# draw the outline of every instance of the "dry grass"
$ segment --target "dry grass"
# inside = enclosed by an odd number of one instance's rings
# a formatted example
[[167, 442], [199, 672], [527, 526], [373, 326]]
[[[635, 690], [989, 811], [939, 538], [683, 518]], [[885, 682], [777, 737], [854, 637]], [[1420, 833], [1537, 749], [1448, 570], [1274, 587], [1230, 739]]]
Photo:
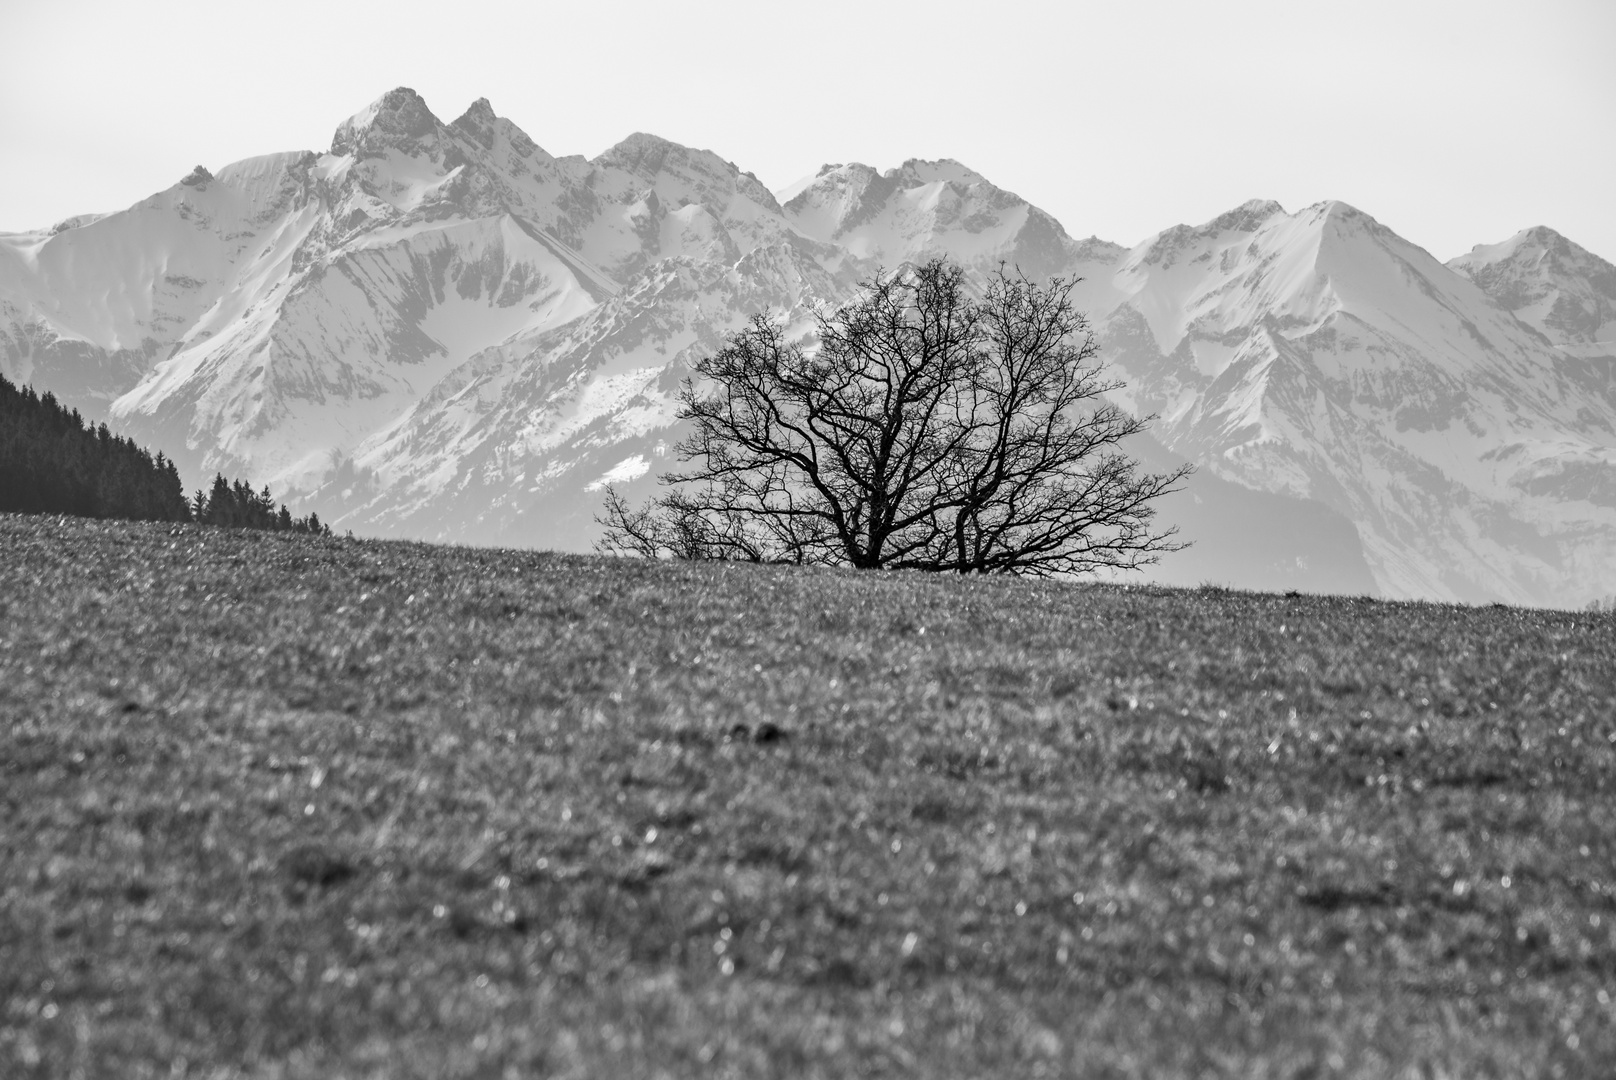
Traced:
[[1616, 1058], [1616, 789], [1616, 616], [719, 565], [677, 565], [16, 516], [0, 518], [0, 1076], [567, 1076], [1596, 1076]]

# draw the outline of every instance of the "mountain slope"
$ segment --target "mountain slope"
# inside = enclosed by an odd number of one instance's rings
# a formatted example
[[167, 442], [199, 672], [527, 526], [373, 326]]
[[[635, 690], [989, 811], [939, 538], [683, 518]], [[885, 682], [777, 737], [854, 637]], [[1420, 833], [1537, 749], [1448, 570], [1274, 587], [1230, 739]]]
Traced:
[[458, 135], [437, 122], [413, 93], [397, 90], [339, 127], [328, 155], [286, 154], [242, 162], [210, 177], [204, 169], [128, 211], [50, 234], [5, 238], [6, 270], [26, 287], [7, 288], [8, 366], [20, 377], [110, 405], [113, 421], [169, 449], [190, 472], [239, 469], [276, 484], [298, 486], [324, 475], [333, 460], [400, 413], [461, 362], [514, 333], [569, 321], [612, 288], [571, 252], [511, 214], [491, 192], [498, 178], [473, 167]]
[[43, 233], [0, 235], [0, 361], [8, 375], [101, 407], [132, 387], [189, 335], [210, 336], [241, 310], [231, 297], [276, 274], [274, 252], [308, 224], [298, 210], [307, 201], [304, 154], [279, 154], [238, 162], [216, 179], [199, 167], [172, 187], [116, 214], [72, 218]]
[[1163, 514], [1206, 542], [1178, 560], [1203, 580], [1426, 597], [1577, 605], [1616, 588], [1616, 402], [1610, 357], [1616, 282], [1611, 266], [1545, 229], [1531, 230], [1445, 266], [1350, 206], [1329, 202], [1295, 213], [1255, 200], [1200, 226], [1175, 226], [1129, 249], [1096, 238], [1077, 242], [1049, 215], [958, 162], [912, 160], [885, 172], [857, 163], [830, 165], [779, 195], [721, 156], [637, 133], [593, 159], [552, 156], [482, 99], [446, 125], [410, 90], [399, 88], [338, 125], [327, 151], [277, 154], [193, 174], [128, 210], [0, 239], [0, 372], [48, 390], [172, 456], [188, 474], [245, 473], [355, 532], [480, 543], [578, 548], [590, 543], [603, 483], [649, 492], [679, 437], [673, 393], [695, 359], [764, 308], [806, 331], [814, 306], [843, 302], [873, 272], [944, 253], [981, 275], [1007, 263], [1038, 279], [1072, 277], [1132, 408], [1157, 415], [1161, 452], [1203, 466], [1190, 491], [1163, 501]]
[[1492, 299], [1544, 335], [1560, 349], [1575, 356], [1616, 357], [1616, 267], [1548, 228], [1542, 226], [1526, 230], [1497, 245], [1479, 245], [1468, 254], [1449, 261], [1448, 266], [1473, 281]]
[[1616, 582], [1616, 507], [1602, 487], [1616, 478], [1616, 395], [1467, 280], [1345, 203], [1325, 203], [1288, 216], [1274, 203], [1251, 203], [1200, 227], [1168, 230], [1133, 249], [1085, 295], [1113, 359], [1126, 374], [1134, 408], [1162, 415], [1157, 435], [1173, 450], [1247, 487], [1318, 499], [1356, 522], [1377, 580], [1392, 595], [1572, 604], [1590, 575]]
[[[514, 338], [466, 365], [400, 422], [355, 450], [356, 475], [369, 479], [356, 490], [345, 473], [314, 499], [346, 495], [349, 519], [391, 534], [457, 539], [472, 531], [481, 541], [577, 547], [593, 538], [603, 482], [650, 481], [669, 461], [677, 386], [699, 354], [715, 350], [755, 312], [767, 309], [806, 330], [812, 306], [843, 301], [869, 274], [942, 249], [988, 269], [1001, 259], [1028, 264], [1054, 242], [1053, 266], [1065, 266], [1079, 250], [1047, 216], [954, 163], [911, 162], [882, 176], [859, 165], [830, 170], [783, 208], [734, 165], [645, 136], [633, 136], [591, 163], [587, 187], [595, 194], [616, 192], [592, 226], [569, 234], [622, 284], [622, 291], [566, 328]], [[844, 173], [875, 181], [880, 200], [866, 190], [861, 217], [846, 215], [838, 227], [804, 227], [812, 199], [840, 184]], [[988, 239], [966, 252], [950, 225], [967, 220], [966, 235]], [[939, 218], [935, 208], [951, 199], [966, 212]], [[624, 221], [638, 228], [639, 248], [625, 239]]]

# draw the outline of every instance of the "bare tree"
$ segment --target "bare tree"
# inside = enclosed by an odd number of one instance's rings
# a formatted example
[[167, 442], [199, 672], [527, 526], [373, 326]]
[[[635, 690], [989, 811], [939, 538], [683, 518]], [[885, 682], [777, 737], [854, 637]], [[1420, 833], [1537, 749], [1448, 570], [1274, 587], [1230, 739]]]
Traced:
[[655, 556], [743, 559], [960, 572], [1070, 573], [1106, 568], [1134, 569], [1182, 546], [1150, 527], [1153, 499], [1174, 489], [1190, 466], [1166, 473], [1144, 473], [1116, 445], [1146, 424], [1103, 397], [1122, 384], [1107, 378], [1086, 319], [1070, 302], [1074, 282], [1057, 278], [1046, 288], [1000, 269], [979, 297], [972, 297], [962, 268], [937, 258], [896, 276], [877, 275], [848, 306], [816, 314], [816, 341], [794, 342], [767, 313], [757, 316], [718, 353], [702, 360], [680, 390], [681, 415], [694, 429], [676, 450], [690, 468], [663, 478], [679, 489], [636, 511], [608, 490], [601, 549]]

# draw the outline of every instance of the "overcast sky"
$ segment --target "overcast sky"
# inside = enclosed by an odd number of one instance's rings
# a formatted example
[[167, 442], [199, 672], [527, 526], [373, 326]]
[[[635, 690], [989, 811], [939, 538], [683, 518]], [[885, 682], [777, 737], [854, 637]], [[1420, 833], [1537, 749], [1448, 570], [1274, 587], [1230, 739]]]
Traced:
[[370, 7], [325, 0], [244, 4], [223, 0], [0, 0], [0, 231], [42, 227], [74, 213], [119, 209], [174, 183], [199, 162], [212, 169], [246, 156], [289, 149], [325, 149], [337, 123], [395, 85], [413, 86], [445, 122], [482, 96], [553, 154], [596, 154], [637, 129], [720, 153], [777, 190], [826, 162], [862, 161], [885, 169], [911, 157], [954, 157], [1058, 216], [1071, 233], [1132, 244], [1176, 222], [1199, 223], [1251, 197], [1276, 198], [1291, 210], [1332, 197], [1348, 201], [1443, 259], [1543, 223], [1616, 262], [1616, 0], [1402, 0], [1106, 3], [657, 0], [572, 3], [398, 0]]

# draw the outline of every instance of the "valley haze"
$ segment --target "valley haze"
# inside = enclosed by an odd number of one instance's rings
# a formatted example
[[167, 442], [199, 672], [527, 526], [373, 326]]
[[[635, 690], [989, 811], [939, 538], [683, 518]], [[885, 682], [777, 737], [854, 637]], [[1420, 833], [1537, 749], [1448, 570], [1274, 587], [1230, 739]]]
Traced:
[[910, 160], [893, 169], [835, 163], [777, 193], [719, 155], [636, 133], [594, 159], [552, 156], [481, 99], [447, 125], [412, 91], [400, 87], [338, 125], [327, 152], [292, 151], [184, 173], [173, 186], [119, 213], [74, 217], [37, 232], [0, 235], [0, 370], [173, 457], [193, 485], [217, 471], [270, 485], [293, 507], [363, 535], [578, 550], [591, 544], [603, 485], [614, 482], [633, 500], [653, 492], [680, 436], [674, 393], [693, 362], [765, 307], [805, 331], [814, 305], [843, 303], [874, 272], [940, 253], [980, 276], [1007, 262], [1038, 280], [1072, 276], [1129, 408], [1159, 417], [1135, 452], [1151, 465], [1193, 460], [1200, 472], [1161, 509], [1197, 546], [1163, 560], [1154, 580], [1569, 607], [1616, 592], [1616, 267], [1548, 228], [1533, 227], [1444, 264], [1344, 202], [1291, 210], [1256, 199], [1198, 226], [1173, 226], [1132, 247], [1070, 237], [1056, 219], [959, 162]]

